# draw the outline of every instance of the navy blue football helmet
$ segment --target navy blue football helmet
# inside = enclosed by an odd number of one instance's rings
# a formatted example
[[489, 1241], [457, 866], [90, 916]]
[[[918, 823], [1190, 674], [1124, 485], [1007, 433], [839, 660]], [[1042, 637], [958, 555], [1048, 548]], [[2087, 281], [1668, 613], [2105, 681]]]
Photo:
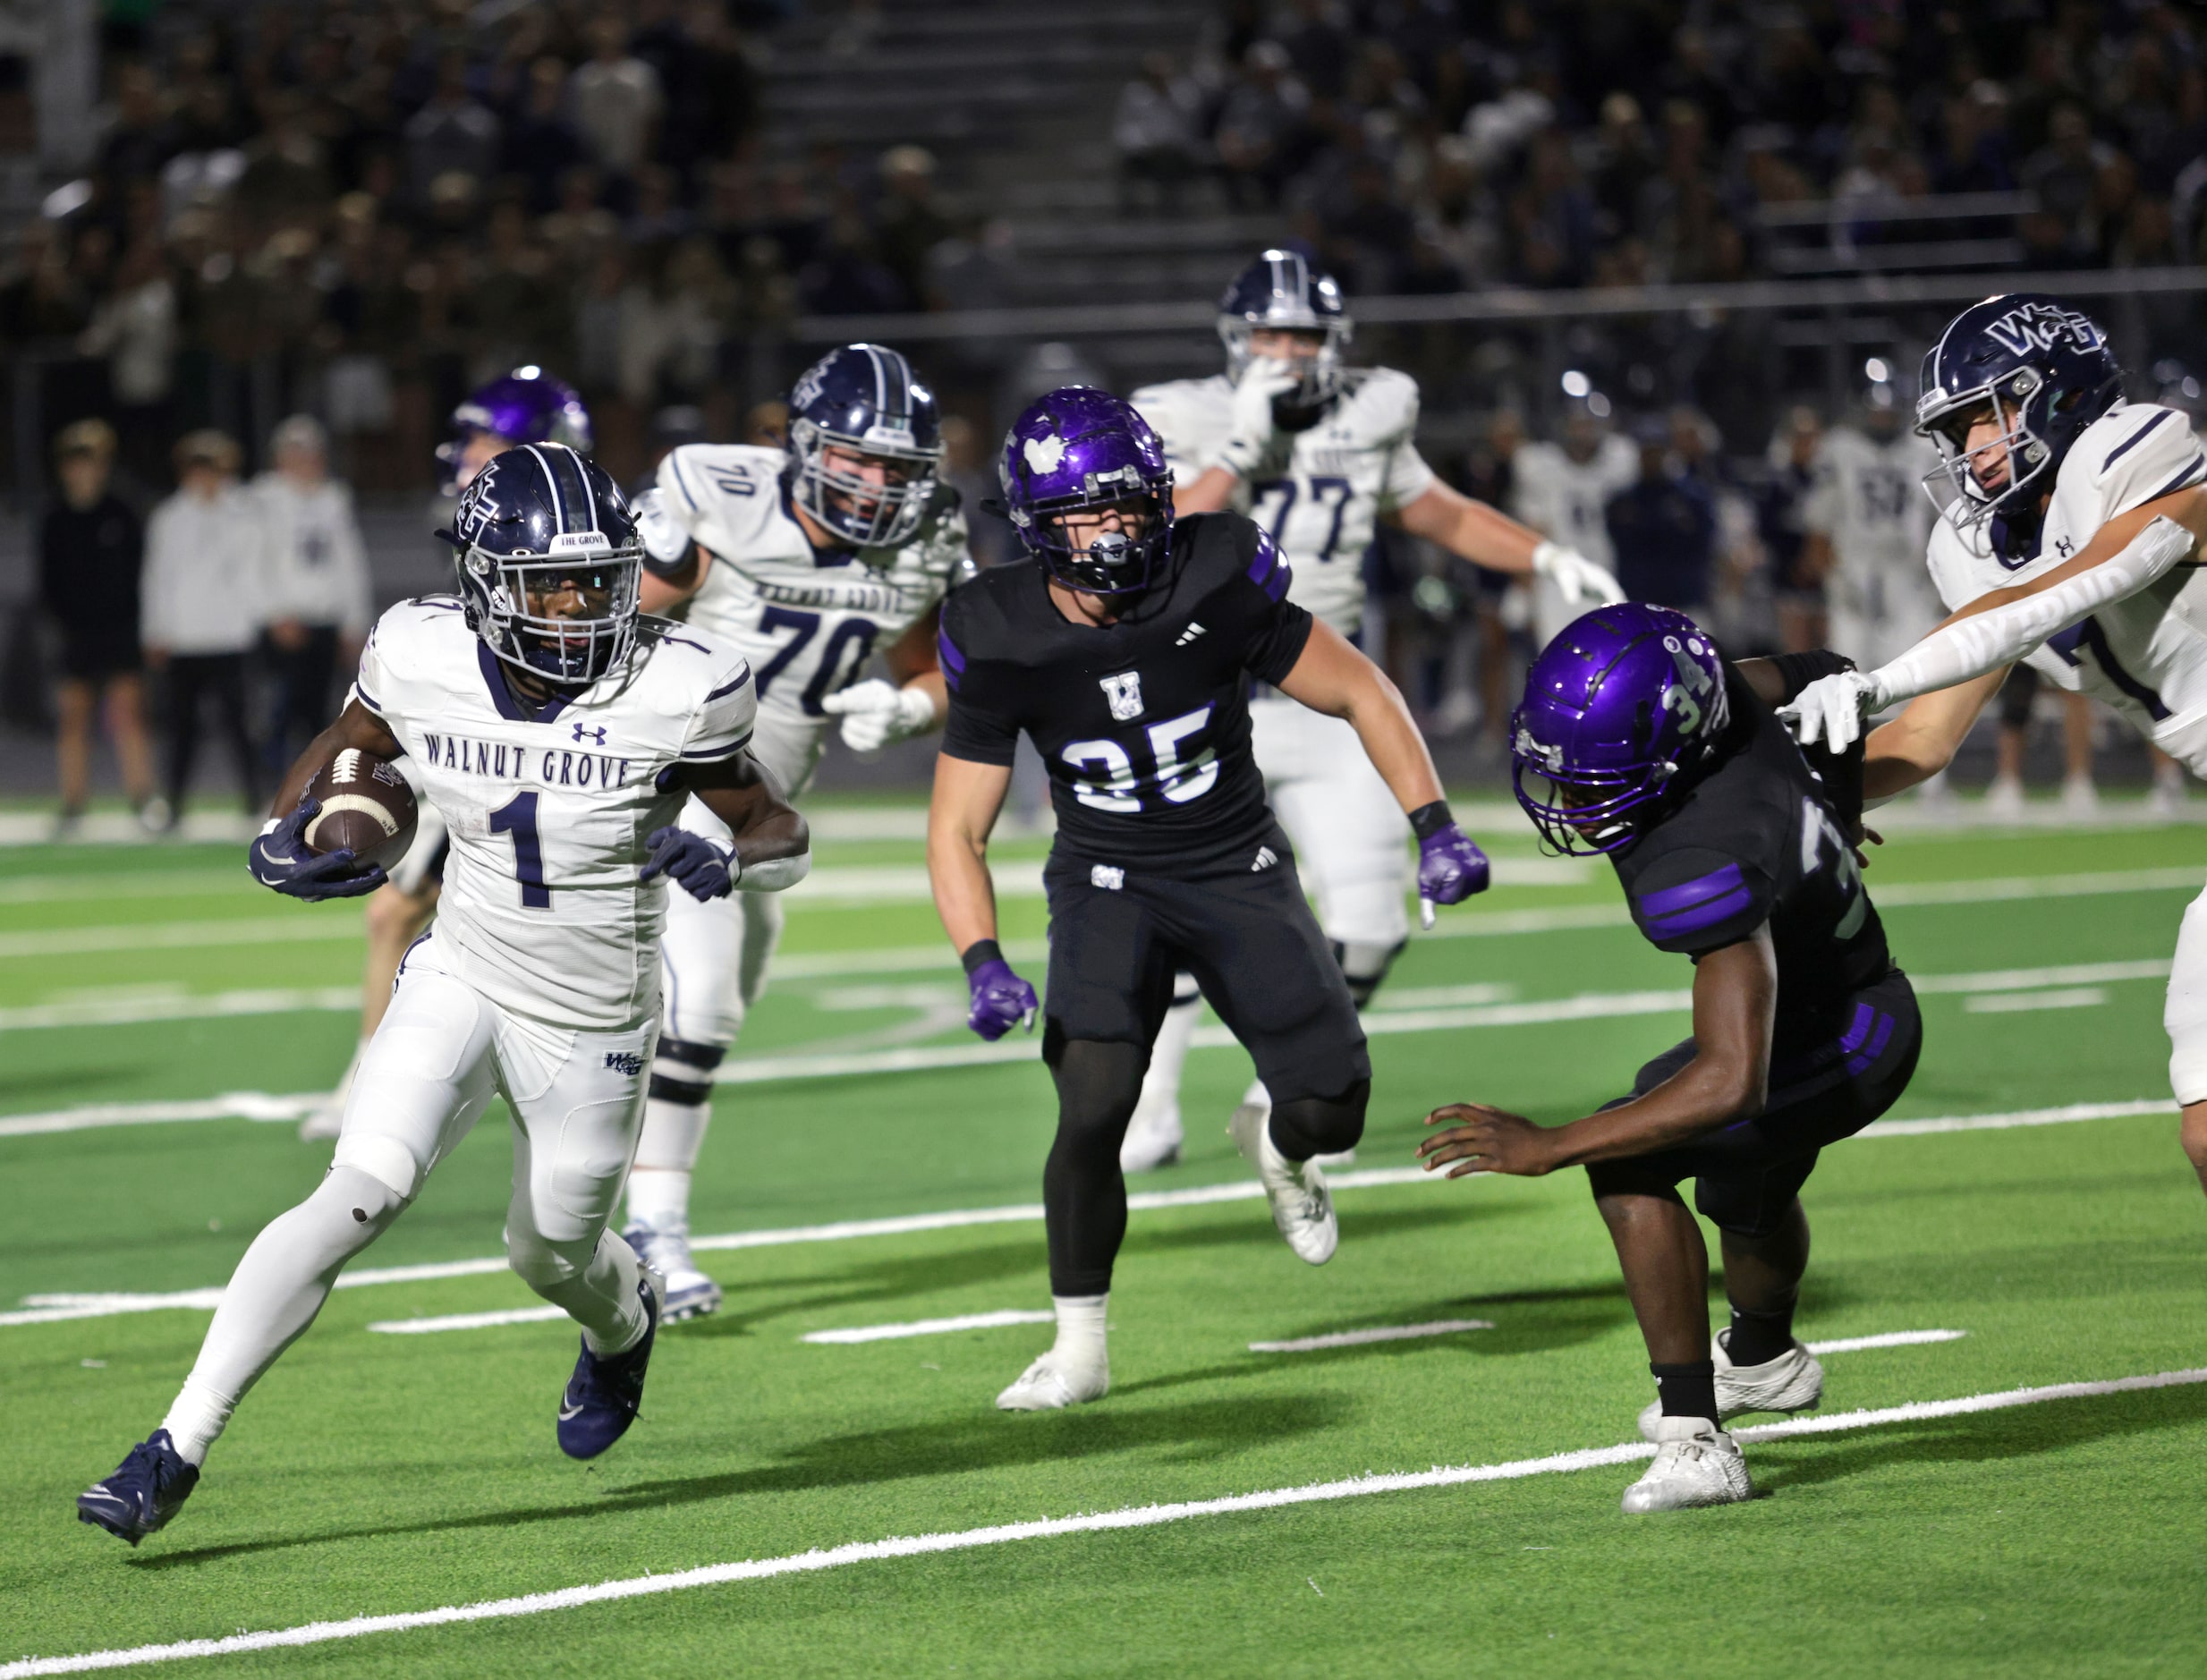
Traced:
[[[563, 688], [588, 686], [625, 662], [636, 642], [641, 552], [633, 514], [615, 481], [601, 467], [567, 445], [538, 443], [506, 451], [484, 466], [461, 496], [451, 530], [437, 533], [457, 550], [457, 573], [469, 624], [497, 658]], [[580, 612], [558, 611], [563, 598]]]
[[[901, 352], [862, 342], [833, 350], [800, 377], [790, 395], [790, 449], [794, 463], [793, 499], [831, 533], [857, 547], [892, 547], [908, 541], [918, 530], [937, 482], [942, 456], [938, 403]], [[876, 479], [847, 463], [853, 454], [878, 462], [882, 476]], [[829, 450], [847, 458], [844, 462], [830, 462]]]
[[1325, 335], [1318, 356], [1305, 367], [1301, 384], [1281, 401], [1297, 408], [1317, 408], [1330, 399], [1340, 387], [1344, 352], [1354, 331], [1337, 284], [1295, 251], [1275, 249], [1265, 251], [1234, 279], [1221, 298], [1217, 327], [1227, 355], [1229, 378], [1237, 382], [1251, 359], [1250, 336], [1259, 328], [1320, 332]]
[[[2005, 294], [1974, 304], [1956, 318], [1924, 359], [1915, 429], [1939, 445], [1942, 466], [1925, 479], [1937, 503], [1942, 479], [1963, 525], [2030, 515], [2052, 487], [2063, 460], [2078, 436], [2121, 399], [2122, 373], [2103, 331], [2090, 317], [2043, 294]], [[1972, 453], [1965, 444], [1971, 423], [1995, 409], [2004, 427], [1999, 437]], [[1980, 480], [1983, 471], [1997, 477], [1991, 487]]]

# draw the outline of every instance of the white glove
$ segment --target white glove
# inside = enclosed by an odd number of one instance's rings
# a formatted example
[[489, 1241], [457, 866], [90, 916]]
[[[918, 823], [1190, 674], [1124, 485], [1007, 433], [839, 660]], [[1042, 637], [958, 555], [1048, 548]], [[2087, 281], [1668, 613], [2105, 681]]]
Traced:
[[1844, 753], [1861, 735], [1863, 718], [1891, 702], [1872, 674], [1846, 670], [1813, 681], [1777, 713], [1801, 745], [1813, 745], [1821, 737], [1833, 754]]
[[693, 543], [688, 532], [666, 510], [661, 491], [656, 486], [641, 492], [631, 504], [636, 522], [637, 534], [649, 569], [661, 575], [681, 571], [690, 563]]
[[1615, 576], [1578, 552], [1549, 540], [1542, 540], [1532, 554], [1532, 567], [1534, 574], [1557, 585], [1567, 604], [1598, 606], [1617, 603], [1626, 598]]
[[918, 687], [899, 687], [876, 677], [822, 698], [822, 710], [844, 717], [841, 733], [845, 744], [858, 751], [870, 752], [930, 728], [937, 720], [932, 697]]
[[1235, 386], [1228, 440], [1219, 452], [1217, 462], [1245, 479], [1255, 470], [1275, 433], [1274, 401], [1295, 389], [1302, 377], [1289, 362], [1273, 358], [1252, 358], [1246, 365]]

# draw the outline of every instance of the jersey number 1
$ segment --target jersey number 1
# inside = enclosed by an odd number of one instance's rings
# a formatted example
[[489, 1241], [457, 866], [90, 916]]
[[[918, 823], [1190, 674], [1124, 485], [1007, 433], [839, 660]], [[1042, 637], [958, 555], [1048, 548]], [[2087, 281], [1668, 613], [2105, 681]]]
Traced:
[[545, 883], [538, 819], [539, 793], [533, 791], [518, 795], [505, 806], [490, 814], [488, 825], [491, 834], [513, 834], [516, 878], [522, 887], [522, 904], [525, 909], [549, 909], [552, 895]]

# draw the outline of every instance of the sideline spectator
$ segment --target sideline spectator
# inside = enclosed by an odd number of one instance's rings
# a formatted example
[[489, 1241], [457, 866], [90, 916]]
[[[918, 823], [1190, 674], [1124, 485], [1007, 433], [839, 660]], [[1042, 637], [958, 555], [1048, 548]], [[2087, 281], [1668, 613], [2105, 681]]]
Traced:
[[265, 759], [276, 776], [332, 717], [335, 674], [356, 662], [371, 620], [369, 580], [365, 549], [349, 487], [327, 476], [327, 437], [318, 420], [299, 414], [279, 423], [270, 437], [271, 469], [255, 479], [250, 490], [265, 525], [267, 564], [265, 654], [276, 683]]
[[[1141, 76], [1126, 83], [1119, 95], [1112, 126], [1112, 142], [1118, 156], [1122, 208], [1129, 212], [1150, 207], [1169, 215], [1177, 212], [1182, 185], [1198, 172], [1201, 98], [1193, 85], [1179, 77], [1171, 54], [1153, 50], [1143, 56]], [[1142, 187], [1154, 189], [1154, 199], [1145, 204]]]
[[628, 51], [626, 29], [618, 17], [602, 17], [591, 26], [592, 57], [576, 68], [568, 82], [575, 119], [600, 165], [617, 177], [629, 178], [650, 155], [653, 133], [665, 103], [658, 77], [649, 63]]
[[1617, 575], [1627, 598], [1674, 607], [1707, 623], [1714, 599], [1712, 571], [1719, 530], [1713, 496], [1697, 476], [1674, 469], [1669, 424], [1663, 417], [1649, 417], [1638, 427], [1639, 478], [1610, 500], [1606, 512], [1607, 527], [1617, 559]]
[[149, 827], [159, 827], [166, 819], [154, 793], [150, 750], [145, 725], [140, 641], [140, 586], [144, 542], [138, 516], [110, 488], [118, 444], [114, 430], [99, 420], [86, 420], [64, 428], [55, 440], [55, 461], [63, 496], [44, 513], [39, 529], [39, 603], [58, 626], [62, 640], [62, 676], [57, 688], [57, 759], [61, 802], [56, 837], [67, 838], [77, 829], [88, 800], [91, 732], [95, 708], [104, 702], [106, 727], [115, 746], [127, 797]]
[[148, 666], [166, 675], [168, 742], [166, 781], [171, 826], [182, 819], [185, 793], [198, 752], [203, 702], [211, 702], [236, 763], [248, 813], [260, 810], [261, 768], [252, 745], [246, 703], [246, 659], [263, 625], [267, 570], [266, 533], [258, 508], [235, 481], [242, 454], [235, 441], [217, 430], [203, 429], [187, 434], [174, 447], [180, 489], [156, 507], [148, 522], [141, 593], [141, 632]]

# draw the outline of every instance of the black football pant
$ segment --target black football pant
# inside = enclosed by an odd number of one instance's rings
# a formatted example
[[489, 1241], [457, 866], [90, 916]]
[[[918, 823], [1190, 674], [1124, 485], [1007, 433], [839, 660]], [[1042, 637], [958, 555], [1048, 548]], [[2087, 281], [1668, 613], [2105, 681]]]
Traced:
[[201, 714], [211, 706], [237, 766], [247, 808], [258, 813], [263, 802], [260, 767], [251, 742], [246, 704], [244, 657], [241, 654], [173, 656], [167, 664], [169, 746], [167, 764], [167, 793], [173, 812], [180, 816], [199, 744]]
[[[1767, 1237], [1779, 1229], [1816, 1163], [1821, 1148], [1854, 1134], [1884, 1114], [1906, 1090], [1922, 1048], [1922, 1022], [1913, 989], [1905, 974], [1896, 970], [1824, 1014], [1811, 1030], [1782, 1035], [1770, 1070], [1767, 1101], [1761, 1114], [1684, 1144], [1643, 1156], [1591, 1164], [1586, 1170], [1595, 1197], [1634, 1193], [1677, 1199], [1676, 1186], [1686, 1178], [1695, 1179], [1694, 1206], [1722, 1230], [1750, 1238]], [[1689, 1039], [1643, 1066], [1634, 1082], [1634, 1097], [1644, 1095], [1685, 1069], [1697, 1051]]]
[[1303, 894], [1286, 837], [1276, 828], [1265, 844], [1278, 861], [1260, 870], [1241, 866], [1197, 878], [1159, 878], [1054, 854], [1044, 874], [1051, 916], [1043, 1052], [1058, 1091], [1058, 1125], [1043, 1178], [1052, 1294], [1087, 1296], [1107, 1292], [1126, 1222], [1126, 1195], [1118, 1151], [1136, 1103], [1156, 1032], [1171, 1001], [1176, 972], [1187, 972], [1251, 1056], [1274, 1102], [1270, 1135], [1292, 1160], [1353, 1148], [1362, 1134], [1371, 1073], [1362, 1030], [1339, 966]]

